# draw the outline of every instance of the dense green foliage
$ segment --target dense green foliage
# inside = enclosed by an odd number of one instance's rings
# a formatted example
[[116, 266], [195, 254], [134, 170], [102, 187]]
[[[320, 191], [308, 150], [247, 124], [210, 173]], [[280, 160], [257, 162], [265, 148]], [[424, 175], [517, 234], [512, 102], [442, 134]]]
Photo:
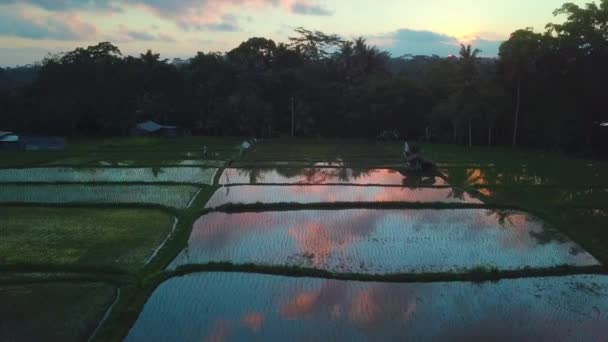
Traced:
[[5, 68], [7, 69], [0, 68], [0, 92], [6, 92], [14, 89], [18, 87], [30, 84], [35, 81], [37, 75], [41, 67], [38, 65], [30, 65], [28, 66], [19, 67], [13, 68]]
[[[459, 56], [447, 58], [420, 56], [396, 58], [367, 44], [363, 38], [349, 41], [337, 36], [299, 28], [286, 44], [263, 38], [252, 38], [227, 53], [199, 53], [186, 63], [169, 63], [150, 51], [137, 57], [123, 57], [117, 47], [107, 42], [45, 58], [34, 82], [26, 86], [0, 87], [0, 127], [24, 133], [75, 135], [125, 135], [137, 121], [148, 119], [181, 125], [196, 134], [219, 135], [244, 135], [266, 137], [293, 133], [298, 136], [351, 137], [390, 137], [474, 145], [522, 145], [589, 153], [606, 150], [608, 113], [605, 108], [603, 81], [608, 75], [608, 0], [600, 0], [583, 7], [568, 3], [554, 13], [566, 19], [562, 24], [549, 24], [543, 34], [528, 28], [515, 31], [501, 47], [498, 59], [481, 59], [474, 47], [463, 45]], [[0, 84], [6, 81], [7, 70], [0, 70]]]

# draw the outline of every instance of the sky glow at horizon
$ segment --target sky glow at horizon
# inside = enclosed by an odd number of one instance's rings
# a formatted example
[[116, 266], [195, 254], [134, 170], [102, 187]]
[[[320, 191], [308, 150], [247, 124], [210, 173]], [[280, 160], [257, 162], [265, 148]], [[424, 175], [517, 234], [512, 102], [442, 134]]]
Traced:
[[[484, 56], [495, 56], [499, 45], [516, 29], [531, 27], [542, 32], [546, 23], [564, 20], [552, 15], [553, 10], [561, 6], [566, 0], [511, 0], [507, 1], [473, 0], [456, 2], [451, 0], [379, 0], [375, 1], [353, 0], [198, 0], [167, 1], [154, 0], [0, 0], [0, 66], [22, 65], [40, 61], [49, 52], [54, 53], [95, 44], [101, 41], [110, 41], [119, 47], [124, 55], [137, 55], [151, 49], [165, 58], [188, 58], [200, 51], [206, 52], [215, 51], [226, 52], [251, 37], [265, 37], [284, 43], [297, 26], [338, 34], [347, 40], [362, 36], [371, 43], [395, 56], [407, 54], [436, 54], [442, 56], [458, 53], [458, 43], [467, 43], [481, 49]], [[580, 6], [592, 0], [582, 1], [570, 0]]]

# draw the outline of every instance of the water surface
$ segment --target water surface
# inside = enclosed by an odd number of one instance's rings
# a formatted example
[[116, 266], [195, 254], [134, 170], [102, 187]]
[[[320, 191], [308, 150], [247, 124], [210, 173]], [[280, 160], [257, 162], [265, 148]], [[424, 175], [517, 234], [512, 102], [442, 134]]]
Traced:
[[274, 185], [268, 186], [241, 185], [222, 187], [216, 191], [206, 205], [207, 208], [213, 208], [230, 203], [250, 204], [261, 203], [269, 204], [276, 203], [299, 203], [304, 204], [309, 203], [364, 202], [374, 202], [381, 203], [392, 202], [439, 203], [482, 204], [482, 202], [462, 190], [455, 188], [417, 188], [370, 186], [335, 186], [313, 185], [305, 186], [301, 185], [287, 186]]
[[253, 341], [306, 341], [313, 340], [326, 341], [401, 340], [408, 341], [431, 340], [460, 340], [549, 341], [564, 340], [597, 341], [608, 339], [608, 277], [597, 275], [570, 276], [553, 278], [529, 278], [476, 284], [467, 282], [398, 284], [345, 281], [234, 273], [200, 273], [170, 279], [162, 284], [154, 291], [128, 335], [125, 341]]
[[220, 178], [220, 184], [340, 184], [377, 185], [400, 185], [412, 187], [429, 186], [444, 186], [448, 184], [442, 179], [434, 176], [420, 176], [393, 169], [364, 169], [342, 168], [295, 168], [229, 168], [225, 169]]
[[482, 209], [400, 210], [350, 209], [345, 210], [313, 210], [266, 212], [227, 213], [215, 212], [203, 216], [195, 223], [187, 246], [168, 267], [174, 268], [180, 265], [212, 262], [255, 263], [281, 266], [288, 265], [317, 268], [334, 272], [351, 272], [371, 274], [467, 271], [480, 266], [495, 266], [502, 270], [516, 270], [527, 266], [535, 268], [568, 265], [585, 266], [599, 263], [578, 245], [533, 216], [518, 211], [495, 211]]

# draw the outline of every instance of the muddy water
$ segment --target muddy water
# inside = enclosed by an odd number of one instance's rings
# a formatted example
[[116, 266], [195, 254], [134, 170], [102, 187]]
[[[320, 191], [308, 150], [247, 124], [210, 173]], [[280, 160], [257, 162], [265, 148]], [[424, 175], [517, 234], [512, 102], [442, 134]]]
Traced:
[[179, 167], [137, 168], [75, 168], [53, 167], [51, 168], [0, 169], [0, 182], [10, 182], [14, 183], [31, 182], [41, 183], [64, 182], [176, 182], [207, 184], [212, 184], [214, 176], [217, 171], [217, 168]]
[[608, 276], [570, 276], [554, 278], [529, 278], [476, 284], [466, 282], [393, 284], [283, 277], [279, 276], [232, 273], [199, 273], [171, 279], [160, 285], [153, 293], [125, 341], [240, 341], [263, 340], [305, 341], [312, 340], [326, 341], [393, 340], [471, 340], [538, 341], [573, 340], [596, 341], [608, 339]]
[[543, 222], [522, 212], [475, 209], [433, 210], [391, 210], [352, 209], [348, 210], [310, 210], [228, 214], [216, 212], [205, 215], [196, 221], [187, 246], [171, 264], [169, 269], [186, 264], [206, 263], [214, 261], [310, 267], [337, 272], [351, 272], [373, 274], [465, 271], [480, 266], [495, 266], [502, 270], [513, 270], [527, 266], [536, 268], [560, 265], [594, 265], [598, 262], [579, 246], [554, 230], [545, 226]]
[[453, 188], [409, 188], [405, 187], [355, 186], [325, 186], [321, 185], [303, 186], [257, 186], [244, 185], [238, 186], [223, 187], [217, 190], [207, 204], [206, 208], [213, 208], [230, 203], [250, 204], [261, 203], [269, 204], [278, 203], [299, 203], [303, 204], [310, 203], [369, 202], [385, 203], [390, 202], [448, 203], [471, 204], [481, 204], [482, 202], [459, 189]]
[[401, 172], [393, 169], [363, 169], [341, 168], [226, 168], [222, 174], [220, 180], [220, 184], [333, 184], [383, 185], [400, 185], [412, 187], [429, 186], [444, 186], [448, 184], [442, 178], [431, 176], [418, 176]]

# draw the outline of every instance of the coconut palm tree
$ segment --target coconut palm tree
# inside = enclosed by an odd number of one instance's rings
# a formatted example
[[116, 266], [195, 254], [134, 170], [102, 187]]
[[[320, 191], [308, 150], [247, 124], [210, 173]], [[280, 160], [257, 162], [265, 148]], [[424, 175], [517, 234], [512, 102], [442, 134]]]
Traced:
[[472, 145], [472, 120], [479, 114], [480, 108], [478, 97], [478, 93], [476, 81], [477, 77], [477, 71], [478, 55], [482, 51], [478, 49], [472, 49], [471, 45], [467, 45], [461, 44], [460, 55], [460, 64], [461, 82], [462, 80], [460, 95], [461, 93], [462, 107], [461, 114], [468, 123], [468, 144], [470, 148]]
[[532, 70], [540, 50], [542, 38], [541, 34], [534, 33], [530, 27], [525, 29], [513, 32], [508, 40], [501, 45], [499, 51], [499, 57], [504, 66], [507, 71], [507, 75], [510, 80], [515, 83], [516, 96], [516, 102], [514, 116], [514, 123], [512, 143], [513, 148], [517, 145], [517, 135], [520, 115], [522, 82]]

